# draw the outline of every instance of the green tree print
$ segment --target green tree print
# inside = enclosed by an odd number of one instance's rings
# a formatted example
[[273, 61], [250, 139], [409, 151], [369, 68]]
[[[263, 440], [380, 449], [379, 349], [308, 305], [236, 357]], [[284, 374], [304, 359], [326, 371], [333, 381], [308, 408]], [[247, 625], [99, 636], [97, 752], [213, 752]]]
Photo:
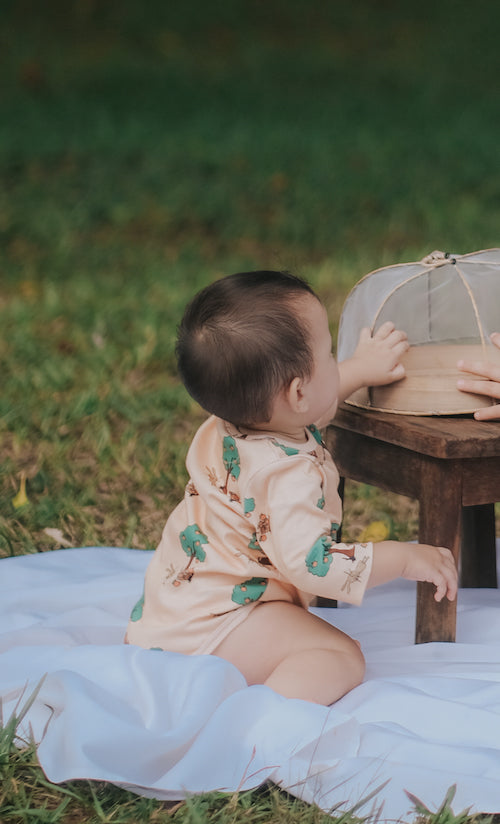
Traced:
[[293, 447], [289, 447], [275, 440], [274, 439], [274, 444], [283, 450], [283, 451], [286, 455], [291, 456], [299, 454], [299, 450], [298, 449]]
[[130, 620], [134, 622], [138, 621], [142, 618], [144, 602], [144, 593], [139, 600], [133, 608], [130, 616]]
[[261, 548], [257, 540], [257, 536], [256, 532], [253, 532], [251, 538], [250, 542], [248, 544], [248, 548], [255, 551], [259, 551], [262, 549]]
[[240, 474], [240, 462], [239, 453], [234, 438], [230, 436], [225, 436], [223, 440], [223, 463], [227, 472], [225, 484], [222, 488], [222, 491], [225, 495], [227, 492], [229, 477], [231, 477], [237, 480]]
[[235, 586], [232, 593], [231, 600], [240, 605], [244, 605], [259, 600], [266, 588], [268, 583], [267, 579], [254, 577], [246, 581], [245, 581], [240, 584]]
[[202, 547], [202, 544], [208, 544], [208, 537], [203, 533], [197, 524], [188, 525], [185, 530], [181, 532], [179, 536], [182, 548], [190, 558], [190, 562], [195, 558], [202, 562], [206, 559], [206, 554]]
[[[345, 546], [332, 544], [331, 537], [323, 536], [316, 540], [306, 557], [305, 561], [308, 571], [315, 575], [322, 577], [326, 576], [332, 562], [334, 554], [339, 554], [351, 561], [355, 561], [355, 549], [354, 545]], [[336, 524], [332, 524], [332, 532], [339, 526]]]
[[321, 434], [317, 427], [314, 424], [307, 427], [313, 436], [317, 443], [321, 444], [323, 443], [322, 439]]
[[305, 560], [308, 571], [313, 574], [320, 577], [326, 576], [332, 562], [333, 557], [331, 553], [331, 539], [324, 536], [317, 539], [308, 553]]
[[194, 573], [190, 569], [192, 562], [196, 559], [201, 562], [205, 561], [206, 554], [201, 544], [208, 544], [208, 537], [202, 532], [199, 526], [195, 523], [186, 527], [186, 529], [180, 533], [179, 537], [181, 545], [184, 551], [189, 557], [189, 561], [186, 567], [178, 575], [174, 583], [175, 587], [179, 585], [181, 581], [190, 581]]
[[255, 502], [254, 498], [245, 498], [244, 501], [244, 513], [247, 517], [248, 516], [255, 510]]

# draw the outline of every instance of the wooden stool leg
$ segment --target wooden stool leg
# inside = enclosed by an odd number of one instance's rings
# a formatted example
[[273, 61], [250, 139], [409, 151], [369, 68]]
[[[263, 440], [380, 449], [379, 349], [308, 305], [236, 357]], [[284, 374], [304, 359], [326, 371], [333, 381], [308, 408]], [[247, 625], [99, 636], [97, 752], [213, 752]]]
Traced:
[[495, 508], [493, 503], [483, 505], [463, 507], [462, 516], [461, 582], [462, 587], [497, 587], [496, 539], [495, 522]]
[[[462, 482], [459, 467], [439, 461], [429, 460], [422, 465], [419, 525], [419, 541], [424, 543], [448, 547], [452, 551], [457, 563], [459, 558], [461, 527], [461, 502]], [[427, 583], [417, 583], [417, 609], [415, 643], [423, 643], [434, 641], [454, 642], [456, 630], [456, 601], [452, 602], [445, 598], [439, 604], [434, 600], [435, 587]]]

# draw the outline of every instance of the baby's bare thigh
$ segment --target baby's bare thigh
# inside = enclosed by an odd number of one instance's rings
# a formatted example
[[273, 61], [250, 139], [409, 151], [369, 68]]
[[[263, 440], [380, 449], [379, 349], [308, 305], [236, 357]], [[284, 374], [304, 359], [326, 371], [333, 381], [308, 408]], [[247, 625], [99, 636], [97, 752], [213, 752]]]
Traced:
[[274, 601], [260, 604], [250, 612], [249, 616], [230, 633], [212, 653], [231, 662], [241, 671], [249, 684], [257, 684], [264, 683], [277, 666], [286, 658], [299, 652], [320, 649], [359, 655], [359, 643], [352, 638], [302, 607], [283, 601]]

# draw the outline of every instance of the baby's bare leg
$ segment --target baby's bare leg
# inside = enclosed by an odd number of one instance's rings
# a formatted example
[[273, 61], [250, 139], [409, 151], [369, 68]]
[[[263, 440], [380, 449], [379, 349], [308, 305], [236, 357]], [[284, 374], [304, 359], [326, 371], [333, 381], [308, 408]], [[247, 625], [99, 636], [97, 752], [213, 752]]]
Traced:
[[243, 622], [230, 633], [213, 653], [231, 662], [241, 671], [249, 684], [266, 684], [285, 697], [299, 698], [326, 705], [333, 703], [363, 680], [365, 668], [364, 659], [358, 643], [341, 631], [304, 609], [291, 603], [278, 601], [259, 604]]

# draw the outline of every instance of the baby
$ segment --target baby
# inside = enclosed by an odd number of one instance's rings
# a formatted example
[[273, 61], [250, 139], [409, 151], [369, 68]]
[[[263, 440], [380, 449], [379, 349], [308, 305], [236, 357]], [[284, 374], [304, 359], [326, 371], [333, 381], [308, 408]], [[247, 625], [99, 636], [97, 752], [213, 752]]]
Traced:
[[169, 517], [159, 545], [146, 571], [144, 595], [132, 612], [125, 641], [145, 647], [191, 654], [213, 654], [234, 663], [250, 684], [266, 684], [282, 695], [330, 705], [363, 680], [365, 664], [358, 642], [307, 610], [316, 595], [360, 605], [366, 588], [400, 577], [434, 583], [436, 600], [456, 598], [457, 574], [451, 553], [446, 548], [395, 542], [348, 544], [336, 541], [342, 517], [338, 472], [319, 432], [334, 416], [338, 403], [362, 386], [390, 383], [405, 375], [399, 360], [408, 347], [405, 335], [386, 322], [373, 337], [363, 329], [354, 357], [338, 365], [334, 359], [326, 310], [307, 282], [285, 272], [262, 271], [230, 275], [201, 290], [187, 307], [179, 329], [177, 351], [179, 372], [188, 391], [211, 416], [201, 425], [189, 449], [186, 463], [189, 475], [184, 498]]

